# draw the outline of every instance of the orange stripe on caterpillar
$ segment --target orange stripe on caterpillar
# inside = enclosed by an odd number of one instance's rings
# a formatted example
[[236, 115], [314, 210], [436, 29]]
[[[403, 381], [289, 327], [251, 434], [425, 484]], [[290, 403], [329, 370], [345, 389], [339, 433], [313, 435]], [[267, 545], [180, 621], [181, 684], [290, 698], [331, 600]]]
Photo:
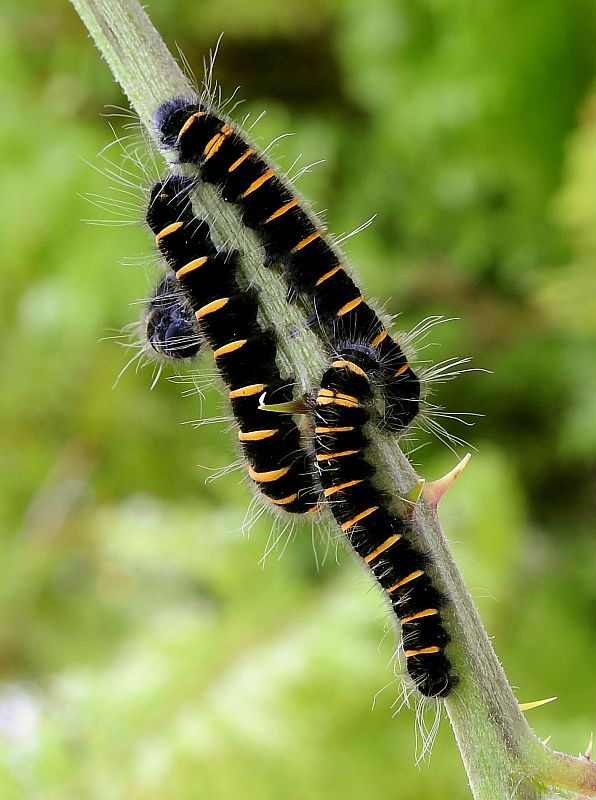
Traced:
[[303, 239], [296, 245], [293, 247], [291, 252], [297, 252], [301, 250], [317, 239], [321, 237], [321, 233], [318, 229], [316, 231]]
[[349, 432], [354, 430], [354, 426], [315, 426], [315, 434], [321, 433], [325, 434]]
[[249, 475], [255, 482], [262, 483], [266, 483], [273, 482], [285, 476], [289, 472], [290, 468], [289, 466], [270, 471], [258, 472], [249, 465], [248, 470]]
[[267, 385], [263, 383], [258, 383], [256, 384], [251, 384], [228, 392], [228, 397], [232, 399], [252, 396], [261, 393], [265, 390]]
[[227, 169], [230, 173], [236, 170], [249, 156], [253, 154], [254, 150], [250, 147]]
[[380, 545], [377, 548], [367, 555], [364, 559], [366, 563], [369, 563], [381, 554], [387, 550], [394, 544], [402, 538], [401, 534], [396, 534], [389, 537]]
[[327, 498], [338, 492], [359, 484], [363, 482], [363, 479], [353, 479], [355, 480], [348, 481], [333, 487], [330, 487], [324, 490], [324, 494], [325, 498]]
[[298, 493], [295, 493], [280, 499], [276, 499], [270, 498], [273, 503], [280, 506], [286, 505], [295, 501], [298, 497]]
[[243, 347], [246, 343], [248, 339], [243, 339], [241, 340], [235, 340], [230, 342], [214, 351], [213, 355], [216, 359], [221, 356], [235, 351]]
[[387, 589], [387, 593], [391, 593], [401, 587], [413, 581], [424, 574], [424, 570], [415, 570], [407, 576], [399, 581], [395, 583]]
[[283, 215], [289, 210], [296, 206], [298, 202], [297, 199], [293, 199], [286, 203], [264, 220], [264, 224], [267, 224]]
[[355, 396], [340, 392], [324, 388], [320, 388], [318, 393], [318, 397], [327, 398], [335, 398], [348, 401], [357, 405], [359, 404], [359, 400]]
[[344, 268], [340, 265], [338, 265], [327, 272], [316, 281], [315, 286], [319, 286], [338, 272]]
[[200, 111], [192, 114], [186, 121], [180, 130], [178, 134], [177, 140], [179, 143], [181, 139], [187, 131], [200, 117], [205, 116], [207, 112]]
[[440, 612], [435, 608], [429, 608], [400, 619], [401, 625], [415, 621], [419, 619], [425, 618], [436, 615]]
[[363, 302], [363, 296], [359, 294], [359, 296], [350, 301], [340, 308], [337, 313], [337, 316], [342, 316], [348, 313], [354, 309], [358, 306]]
[[258, 189], [267, 181], [274, 176], [274, 171], [269, 168], [258, 178], [250, 184], [248, 188], [242, 193], [241, 197], [245, 198]]
[[358, 408], [359, 404], [356, 402], [350, 401], [343, 399], [339, 399], [336, 397], [318, 397], [316, 401], [316, 405], [320, 406], [331, 405], [336, 405], [349, 408]]
[[350, 361], [341, 359], [336, 361], [332, 362], [331, 367], [336, 368], [346, 368], [358, 375], [362, 377], [368, 378], [367, 374], [362, 368]]
[[189, 262], [176, 272], [176, 276], [178, 279], [182, 277], [192, 271], [204, 265], [208, 260], [208, 256], [204, 256], [193, 260]]
[[367, 518], [369, 516], [378, 510], [380, 506], [372, 506], [359, 513], [346, 522], [340, 525], [343, 532], [345, 532], [350, 528], [354, 526], [363, 519]]
[[372, 339], [371, 344], [374, 348], [375, 347], [383, 341], [389, 334], [388, 330], [384, 329]]
[[230, 300], [229, 296], [224, 298], [220, 298], [209, 303], [199, 309], [195, 313], [196, 318], [200, 319], [225, 307]]
[[421, 655], [432, 654], [436, 654], [441, 652], [441, 648], [437, 646], [431, 646], [423, 648], [416, 650], [406, 650], [405, 653], [406, 658], [409, 658]]
[[205, 161], [209, 160], [220, 148], [233, 131], [231, 127], [225, 124], [224, 124], [219, 132], [209, 141], [204, 150]]
[[162, 230], [155, 236], [155, 241], [158, 245], [165, 237], [174, 232], [180, 229], [184, 224], [182, 221], [178, 221], [171, 224], [167, 226]]
[[329, 454], [319, 454], [315, 457], [318, 462], [322, 462], [339, 458], [345, 457], [356, 454], [360, 450], [348, 450], [346, 451], [337, 452]]
[[278, 429], [265, 429], [261, 430], [249, 432], [244, 432], [240, 430], [237, 433], [238, 439], [242, 442], [248, 442], [261, 441], [270, 438], [279, 432]]

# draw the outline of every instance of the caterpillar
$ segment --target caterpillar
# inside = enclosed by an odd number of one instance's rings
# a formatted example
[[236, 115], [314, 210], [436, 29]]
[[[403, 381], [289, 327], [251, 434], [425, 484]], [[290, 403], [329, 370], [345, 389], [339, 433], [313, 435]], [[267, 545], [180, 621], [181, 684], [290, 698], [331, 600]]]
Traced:
[[385, 407], [383, 423], [390, 431], [399, 431], [408, 426], [418, 413], [420, 402], [420, 382], [399, 343], [392, 337], [375, 311], [364, 299], [360, 291], [344, 267], [342, 253], [326, 237], [315, 217], [306, 209], [285, 180], [276, 173], [273, 167], [232, 123], [201, 103], [182, 98], [175, 98], [159, 106], [153, 118], [164, 148], [175, 150], [179, 163], [196, 165], [201, 179], [218, 187], [224, 200], [239, 207], [244, 224], [259, 235], [270, 263], [281, 261], [293, 289], [309, 298], [317, 321], [330, 330], [333, 342], [356, 334], [377, 349], [383, 369], [381, 378]]
[[167, 359], [192, 359], [199, 353], [201, 344], [194, 312], [178, 286], [174, 272], [169, 271], [158, 283], [145, 307], [142, 323], [145, 338], [149, 346], [160, 356]]
[[384, 591], [401, 626], [407, 670], [419, 692], [427, 697], [447, 697], [458, 681], [444, 652], [450, 639], [440, 615], [447, 598], [434, 586], [427, 570], [429, 558], [411, 543], [411, 523], [404, 517], [391, 512], [388, 497], [373, 485], [375, 470], [365, 454], [367, 443], [364, 427], [370, 418], [369, 406], [373, 398], [369, 375], [377, 368], [377, 355], [373, 349], [358, 344], [351, 348], [348, 344], [333, 360], [323, 376], [313, 405], [315, 457], [324, 494], [334, 517], [352, 547], [368, 567]]
[[195, 217], [189, 196], [196, 181], [190, 178], [173, 175], [153, 185], [146, 215], [147, 223], [155, 235], [156, 244], [170, 267], [198, 322], [200, 332], [212, 349], [216, 365], [226, 385], [237, 427], [237, 435], [247, 463], [249, 476], [261, 492], [278, 510], [299, 514], [318, 510], [318, 492], [315, 488], [310, 454], [301, 445], [300, 431], [290, 415], [276, 415], [274, 426], [270, 417], [259, 410], [259, 398], [264, 392], [276, 402], [288, 402], [292, 399], [293, 381], [283, 381], [276, 364], [276, 341], [272, 331], [263, 329], [257, 320], [258, 304], [256, 292], [240, 288], [236, 277], [239, 254], [235, 251], [219, 252], [212, 243], [209, 224]]

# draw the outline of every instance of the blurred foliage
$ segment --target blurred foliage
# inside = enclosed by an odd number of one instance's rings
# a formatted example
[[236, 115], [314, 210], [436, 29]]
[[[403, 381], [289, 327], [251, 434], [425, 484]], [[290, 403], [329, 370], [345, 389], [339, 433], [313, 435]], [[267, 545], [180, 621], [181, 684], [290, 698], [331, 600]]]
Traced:
[[[393, 641], [384, 607], [358, 566], [320, 532], [298, 529], [292, 539], [262, 516], [247, 539], [240, 534], [250, 495], [238, 472], [204, 485], [204, 476], [236, 459], [225, 425], [192, 429], [182, 421], [221, 413], [217, 392], [208, 388], [203, 406], [165, 379], [150, 392], [151, 369], [129, 370], [111, 387], [131, 354], [110, 338], [137, 316], [155, 270], [139, 197], [131, 226], [91, 227], [81, 219], [105, 216], [80, 196], [87, 193], [117, 196], [97, 154], [113, 139], [103, 107], [125, 103], [68, 2], [29, 0], [0, 11], [1, 140], [3, 196], [2, 384], [0, 654], [0, 797], [5, 798], [97, 799], [218, 798], [437, 798], [466, 796], [466, 780], [447, 722], [443, 722], [429, 767], [415, 768], [415, 716], [408, 709], [391, 718], [399, 690], [388, 667]], [[485, 414], [465, 435], [479, 450], [443, 508], [444, 526], [520, 701], [559, 695], [559, 702], [531, 713], [538, 732], [557, 748], [577, 752], [586, 745], [596, 709], [596, 549], [594, 539], [596, 488], [596, 8], [588, 0], [470, 3], [267, 0], [164, 0], [149, 7], [168, 44], [177, 43], [199, 76], [203, 56], [225, 30], [216, 74], [227, 94], [241, 81], [246, 110], [269, 112], [256, 131], [264, 143], [287, 130], [295, 134], [274, 149], [281, 166], [326, 159], [299, 184], [337, 232], [350, 230], [376, 212], [375, 224], [347, 244], [367, 290], [387, 302], [405, 330], [430, 313], [460, 319], [432, 330], [420, 359], [469, 355], [492, 374], [471, 373], [437, 388], [435, 400], [450, 410]], [[453, 466], [455, 456], [433, 440], [412, 457], [430, 479]], [[277, 536], [281, 540], [262, 571], [257, 562]], [[211, 375], [208, 357], [200, 364], [207, 384]], [[146, 267], [121, 266], [124, 258]]]

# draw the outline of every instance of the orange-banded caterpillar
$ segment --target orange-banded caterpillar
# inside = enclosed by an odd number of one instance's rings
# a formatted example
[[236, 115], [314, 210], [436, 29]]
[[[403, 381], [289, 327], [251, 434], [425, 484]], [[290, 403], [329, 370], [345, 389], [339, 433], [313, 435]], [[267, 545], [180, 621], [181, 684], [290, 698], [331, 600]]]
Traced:
[[152, 189], [146, 218], [162, 254], [171, 268], [198, 321], [200, 332], [212, 349], [217, 367], [225, 383], [238, 429], [237, 435], [247, 462], [249, 475], [264, 496], [278, 509], [294, 513], [304, 513], [317, 509], [318, 492], [314, 488], [312, 460], [301, 444], [300, 433], [291, 416], [266, 414], [259, 410], [259, 399], [264, 392], [275, 402], [287, 402], [292, 399], [293, 383], [282, 380], [276, 362], [276, 342], [272, 332], [263, 329], [257, 320], [258, 305], [256, 293], [242, 289], [237, 281], [238, 252], [218, 252], [213, 243], [207, 223], [195, 217], [189, 196], [194, 184], [193, 179], [173, 175], [157, 183]]
[[428, 558], [411, 542], [411, 525], [407, 520], [390, 512], [387, 496], [375, 487], [372, 480], [375, 470], [365, 454], [367, 440], [363, 428], [370, 416], [368, 408], [373, 398], [368, 373], [374, 366], [373, 360], [359, 345], [355, 350], [347, 346], [334, 359], [323, 376], [314, 405], [315, 430], [314, 439], [316, 458], [325, 497], [335, 518], [351, 545], [369, 568], [385, 592], [401, 625], [407, 670], [419, 692], [428, 697], [446, 697], [458, 680], [444, 651], [450, 639], [442, 621], [441, 610], [445, 603], [445, 597], [434, 585], [428, 573]]
[[202, 180], [217, 185], [225, 201], [238, 205], [245, 225], [259, 234], [269, 261], [282, 263], [292, 286], [312, 303], [315, 320], [327, 328], [333, 342], [337, 343], [347, 337], [358, 336], [378, 348], [383, 369], [382, 382], [386, 407], [383, 422], [388, 429], [398, 431], [406, 427], [419, 412], [420, 383], [399, 343], [391, 336], [375, 311], [364, 299], [361, 292], [344, 267], [342, 253], [328, 240], [316, 219], [304, 206], [287, 183], [232, 124], [201, 103], [182, 98], [176, 98], [160, 105], [154, 117], [164, 147], [175, 150], [180, 163], [195, 165]]
[[170, 270], [159, 282], [145, 308], [142, 322], [147, 343], [157, 354], [167, 359], [192, 359], [199, 353], [201, 344], [196, 318], [192, 309], [179, 287], [174, 273]]

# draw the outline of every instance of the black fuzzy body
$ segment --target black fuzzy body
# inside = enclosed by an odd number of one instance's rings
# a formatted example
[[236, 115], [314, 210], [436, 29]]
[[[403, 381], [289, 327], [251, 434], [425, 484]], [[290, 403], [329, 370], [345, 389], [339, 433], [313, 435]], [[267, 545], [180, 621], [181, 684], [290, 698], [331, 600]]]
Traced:
[[214, 351], [215, 361], [227, 388], [249, 474], [262, 493], [280, 510], [300, 514], [316, 510], [318, 498], [313, 479], [312, 461], [302, 445], [299, 431], [291, 415], [266, 413], [259, 409], [259, 399], [264, 392], [268, 402], [286, 402], [292, 398], [293, 381], [282, 380], [276, 362], [276, 343], [273, 331], [263, 329], [257, 319], [258, 305], [256, 293], [242, 289], [237, 280], [238, 252], [219, 252], [212, 242], [209, 226], [194, 216], [190, 196], [194, 183], [193, 179], [173, 175], [155, 185], [152, 189], [146, 217], [161, 252], [176, 277], [177, 282], [198, 321], [200, 333]]
[[435, 587], [427, 570], [430, 559], [411, 542], [411, 523], [406, 519], [391, 512], [388, 497], [373, 484], [374, 468], [366, 456], [367, 439], [363, 429], [370, 416], [368, 408], [372, 396], [368, 374], [373, 367], [369, 353], [358, 347], [344, 350], [334, 360], [323, 376], [315, 404], [315, 450], [321, 483], [332, 512], [354, 550], [366, 562], [374, 577], [386, 593], [395, 614], [401, 624], [407, 670], [421, 694], [431, 697], [447, 697], [458, 680], [444, 651], [450, 639], [440, 615], [447, 599]]
[[244, 224], [259, 235], [269, 261], [282, 263], [292, 288], [308, 298], [313, 310], [313, 319], [325, 328], [335, 343], [346, 337], [357, 337], [372, 343], [384, 336], [379, 354], [383, 368], [380, 379], [385, 401], [384, 427], [392, 431], [400, 431], [412, 421], [419, 411], [420, 383], [399, 343], [386, 333], [386, 328], [372, 307], [365, 302], [357, 286], [341, 264], [341, 256], [329, 243], [318, 226], [286, 183], [233, 126], [202, 104], [182, 98], [176, 98], [163, 104], [156, 112], [155, 121], [164, 147], [175, 150], [180, 163], [196, 165], [202, 180], [218, 186], [224, 200], [239, 207]]

